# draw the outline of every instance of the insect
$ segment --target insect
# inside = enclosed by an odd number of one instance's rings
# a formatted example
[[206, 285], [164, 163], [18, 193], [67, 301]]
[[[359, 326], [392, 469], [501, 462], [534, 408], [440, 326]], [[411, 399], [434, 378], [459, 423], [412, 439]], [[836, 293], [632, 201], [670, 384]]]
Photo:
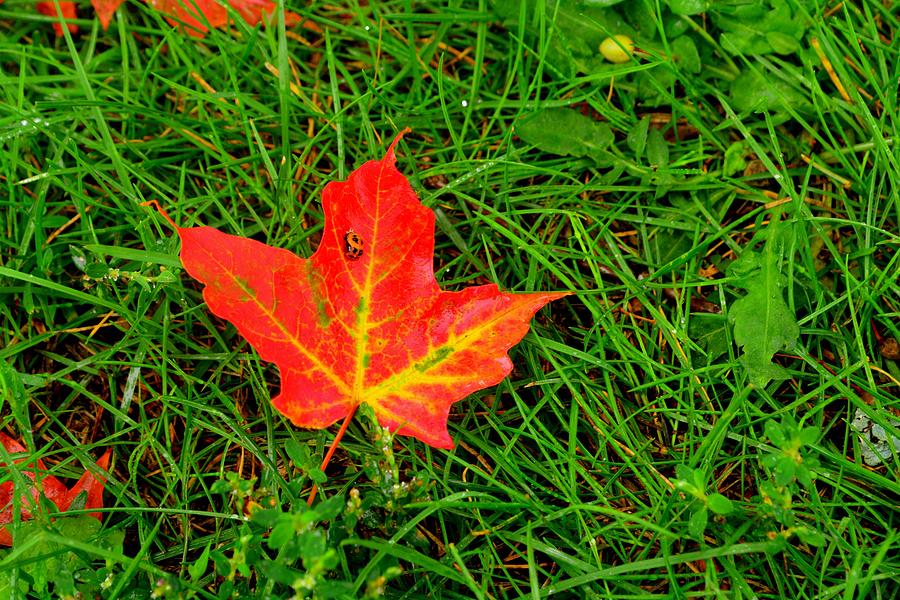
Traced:
[[345, 257], [350, 260], [358, 260], [363, 254], [364, 248], [363, 250], [364, 243], [362, 237], [358, 234], [351, 230], [345, 234], [344, 239], [345, 244], [344, 253]]

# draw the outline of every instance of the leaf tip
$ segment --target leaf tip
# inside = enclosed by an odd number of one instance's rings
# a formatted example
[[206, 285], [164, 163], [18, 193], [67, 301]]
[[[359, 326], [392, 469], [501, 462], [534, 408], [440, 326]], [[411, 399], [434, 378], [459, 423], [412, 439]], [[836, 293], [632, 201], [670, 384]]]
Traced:
[[399, 141], [408, 133], [412, 131], [410, 127], [405, 127], [397, 134], [387, 150], [385, 158], [391, 160], [391, 161], [395, 160], [395, 155], [394, 150]]
[[108, 470], [110, 460], [112, 452], [112, 448], [108, 448], [104, 453], [96, 462], [96, 464], [99, 468], [104, 470]]
[[452, 439], [448, 433], [446, 439], [440, 439], [431, 444], [435, 448], [447, 450], [452, 450], [456, 447]]
[[161, 206], [158, 201], [154, 199], [142, 202], [138, 205], [143, 206], [154, 206], [163, 218], [174, 228], [180, 231], [181, 230], [174, 221], [168, 214]]

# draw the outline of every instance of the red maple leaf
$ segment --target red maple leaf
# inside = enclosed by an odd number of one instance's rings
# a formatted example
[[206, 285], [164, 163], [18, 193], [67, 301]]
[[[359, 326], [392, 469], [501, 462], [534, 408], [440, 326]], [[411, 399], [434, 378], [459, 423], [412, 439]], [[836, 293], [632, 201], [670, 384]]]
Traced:
[[[105, 480], [86, 471], [72, 488], [68, 488], [55, 477], [46, 474], [47, 470], [43, 462], [39, 459], [19, 469], [25, 477], [32, 481], [32, 485], [20, 496], [20, 516], [23, 521], [32, 517], [31, 507], [35, 506], [41, 493], [48, 499], [62, 512], [67, 511], [78, 495], [83, 492], [87, 494], [85, 508], [92, 509], [103, 508], [102, 496]], [[14, 482], [8, 479], [0, 484], [0, 545], [11, 546], [12, 537], [5, 526], [13, 520], [13, 507]], [[8, 454], [24, 454], [27, 450], [17, 441], [0, 431], [0, 440]], [[107, 470], [111, 453], [108, 449], [96, 464], [100, 469]], [[18, 465], [29, 460], [25, 457], [12, 460], [14, 464]], [[88, 513], [94, 518], [101, 519], [101, 512]], [[10, 468], [7, 464], [0, 459], [0, 468]]]
[[211, 312], [233, 323], [264, 360], [274, 362], [281, 372], [281, 392], [272, 400], [275, 407], [299, 427], [324, 428], [349, 415], [363, 402], [372, 408], [380, 424], [398, 433], [413, 436], [436, 447], [453, 447], [446, 423], [451, 405], [476, 391], [500, 382], [513, 369], [507, 351], [527, 333], [531, 316], [548, 302], [566, 293], [503, 294], [496, 285], [473, 286], [457, 292], [441, 291], [432, 271], [435, 214], [421, 204], [406, 179], [395, 167], [394, 147], [404, 133], [399, 134], [382, 160], [368, 162], [352, 173], [347, 181], [329, 183], [323, 192], [324, 232], [319, 248], [306, 260], [288, 251], [206, 227], [177, 228], [182, 241], [181, 260], [188, 273], [204, 284], [203, 296]]

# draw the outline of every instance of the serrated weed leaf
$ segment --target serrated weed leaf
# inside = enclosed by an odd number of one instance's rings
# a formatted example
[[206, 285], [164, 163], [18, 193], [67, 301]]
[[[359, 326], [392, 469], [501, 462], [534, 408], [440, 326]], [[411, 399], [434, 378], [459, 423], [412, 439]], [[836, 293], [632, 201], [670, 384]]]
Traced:
[[784, 368], [772, 362], [773, 356], [779, 351], [792, 349], [799, 340], [799, 325], [783, 297], [785, 278], [781, 271], [786, 244], [784, 230], [777, 220], [772, 219], [765, 250], [762, 255], [749, 250], [728, 269], [729, 274], [737, 277], [735, 285], [747, 289], [748, 293], [733, 303], [728, 315], [733, 327], [735, 341], [743, 350], [740, 361], [747, 371], [751, 383], [757, 387], [765, 387], [770, 381], [787, 379], [788, 373]]
[[605, 162], [607, 149], [615, 139], [609, 124], [595, 120], [569, 108], [547, 108], [539, 111], [522, 120], [517, 126], [517, 132], [521, 139], [546, 152], [561, 155], [569, 155], [579, 157], [588, 157], [599, 163]]

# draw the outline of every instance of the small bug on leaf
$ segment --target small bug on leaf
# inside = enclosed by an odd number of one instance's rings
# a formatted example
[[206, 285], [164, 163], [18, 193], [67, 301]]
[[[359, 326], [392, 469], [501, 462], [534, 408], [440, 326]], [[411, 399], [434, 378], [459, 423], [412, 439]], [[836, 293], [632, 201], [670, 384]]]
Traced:
[[345, 245], [344, 253], [346, 258], [350, 260], [358, 260], [363, 254], [363, 247], [364, 243], [361, 236], [351, 230], [346, 233], [344, 237]]

